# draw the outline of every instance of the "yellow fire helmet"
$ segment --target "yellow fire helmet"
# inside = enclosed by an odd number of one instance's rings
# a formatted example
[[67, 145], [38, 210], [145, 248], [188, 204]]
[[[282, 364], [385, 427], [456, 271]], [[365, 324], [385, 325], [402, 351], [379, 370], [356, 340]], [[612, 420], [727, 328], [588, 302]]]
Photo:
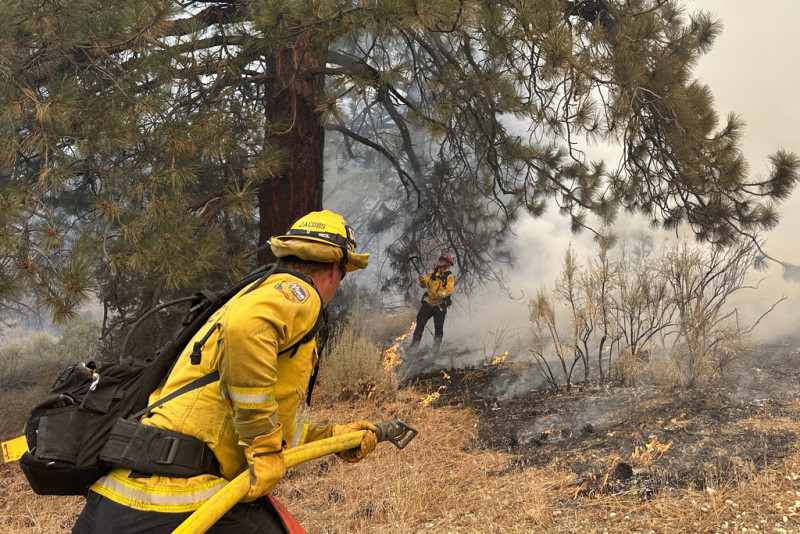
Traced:
[[342, 216], [327, 210], [312, 212], [295, 221], [285, 235], [271, 237], [270, 242], [271, 250], [276, 257], [282, 257], [292, 255], [304, 260], [332, 263], [344, 259], [346, 271], [350, 272], [359, 269], [367, 268], [369, 253], [360, 254], [354, 253], [356, 245], [354, 232], [347, 224]]

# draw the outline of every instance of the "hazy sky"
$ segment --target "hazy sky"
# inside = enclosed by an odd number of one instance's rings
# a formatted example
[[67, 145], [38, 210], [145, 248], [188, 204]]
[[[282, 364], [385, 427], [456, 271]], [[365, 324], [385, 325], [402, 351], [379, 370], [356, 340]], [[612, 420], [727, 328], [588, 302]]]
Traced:
[[[800, 152], [800, 72], [795, 61], [800, 48], [800, 0], [688, 0], [685, 5], [688, 12], [708, 11], [723, 22], [723, 31], [712, 49], [700, 62], [695, 74], [712, 88], [719, 116], [723, 118], [731, 111], [740, 115], [746, 123], [743, 147], [752, 173], [764, 175], [768, 168], [768, 155], [781, 148]], [[480, 344], [486, 329], [496, 330], [500, 323], [525, 327], [527, 319], [527, 301], [543, 283], [552, 287], [566, 246], [570, 244], [578, 251], [591, 254], [591, 235], [571, 235], [566, 222], [554, 213], [548, 213], [541, 219], [524, 221], [517, 227], [519, 250], [525, 257], [509, 275], [509, 285], [516, 294], [524, 294], [525, 298], [515, 301], [488, 296], [474, 300], [470, 312], [457, 309], [449, 316], [444, 338], [472, 339], [471, 345]], [[746, 315], [757, 316], [783, 294], [789, 297], [760, 325], [756, 335], [763, 338], [777, 335], [800, 334], [800, 285], [783, 282], [779, 266], [754, 276], [764, 279], [759, 290], [744, 294], [746, 302], [739, 303]], [[800, 190], [780, 207], [781, 225], [766, 236], [768, 253], [783, 260], [800, 263], [800, 248], [796, 231], [800, 226]], [[620, 221], [617, 232], [630, 237], [640, 230], [629, 222]], [[453, 339], [456, 345], [464, 345]]]
[[[702, 10], [710, 12], [722, 21], [723, 32], [710, 52], [702, 60], [697, 71], [700, 78], [712, 87], [719, 113], [737, 112], [746, 122], [744, 150], [751, 165], [751, 172], [763, 174], [767, 166], [767, 156], [780, 147], [800, 153], [800, 72], [797, 66], [797, 55], [800, 50], [800, 33], [797, 26], [800, 21], [800, 3], [796, 0], [694, 0], [687, 3], [687, 9], [691, 12]], [[779, 251], [789, 260], [800, 261], [800, 247], [794, 239], [793, 231], [800, 222], [800, 192], [795, 192], [792, 198], [782, 206], [782, 225], [768, 236], [770, 246], [777, 256]]]
[[[797, 26], [800, 21], [800, 3], [796, 0], [694, 0], [687, 3], [688, 10], [692, 12], [701, 10], [711, 12], [723, 22], [723, 30], [713, 48], [699, 64], [698, 76], [712, 88], [719, 113], [737, 112], [746, 122], [743, 148], [753, 173], [765, 174], [768, 154], [782, 148], [800, 153], [800, 71], [797, 66], [797, 55], [800, 50], [800, 33]], [[791, 298], [766, 319], [761, 334], [800, 334], [800, 285], [782, 281], [780, 269], [775, 268], [764, 274], [768, 277], [755, 301], [762, 305], [783, 294]], [[780, 206], [781, 220], [780, 226], [765, 236], [769, 253], [785, 261], [800, 264], [800, 244], [797, 230], [800, 226], [800, 190], [795, 190], [793, 196]]]

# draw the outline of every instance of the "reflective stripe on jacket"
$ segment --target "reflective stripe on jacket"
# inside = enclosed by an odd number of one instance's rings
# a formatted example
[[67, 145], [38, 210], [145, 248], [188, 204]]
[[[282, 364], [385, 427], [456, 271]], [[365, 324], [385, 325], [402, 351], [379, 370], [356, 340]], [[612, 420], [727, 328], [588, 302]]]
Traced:
[[425, 277], [421, 277], [420, 282], [420, 286], [427, 289], [427, 293], [423, 299], [424, 302], [431, 306], [436, 307], [441, 305], [445, 298], [452, 294], [454, 286], [454, 276], [449, 271], [441, 272], [436, 268], [428, 273]]
[[[220, 380], [180, 396], [155, 409], [142, 423], [194, 436], [208, 444], [219, 462], [222, 478], [206, 474], [188, 478], [153, 476], [146, 478], [128, 478], [129, 470], [116, 469], [96, 482], [91, 489], [121, 504], [140, 510], [174, 512], [195, 510], [224, 485], [247, 468], [245, 450], [257, 436], [268, 434], [280, 424], [283, 439], [290, 447], [331, 436], [331, 425], [320, 427], [296, 424], [295, 418], [318, 357], [314, 341], [299, 346], [296, 353], [281, 353], [302, 338], [315, 324], [322, 304], [319, 294], [310, 284], [289, 274], [281, 273], [271, 276], [254, 291], [243, 290], [216, 312], [187, 345], [165, 383], [149, 397], [151, 403], [199, 377], [219, 369]], [[200, 365], [192, 365], [189, 358], [195, 343], [214, 328], [204, 343]]]

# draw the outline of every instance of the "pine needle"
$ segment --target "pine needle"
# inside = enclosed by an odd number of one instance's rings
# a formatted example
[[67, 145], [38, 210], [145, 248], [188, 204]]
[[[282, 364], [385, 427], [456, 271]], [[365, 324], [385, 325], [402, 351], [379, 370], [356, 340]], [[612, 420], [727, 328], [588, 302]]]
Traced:
[[783, 270], [783, 279], [795, 283], [800, 283], [800, 266], [792, 264], [786, 263], [781, 263]]

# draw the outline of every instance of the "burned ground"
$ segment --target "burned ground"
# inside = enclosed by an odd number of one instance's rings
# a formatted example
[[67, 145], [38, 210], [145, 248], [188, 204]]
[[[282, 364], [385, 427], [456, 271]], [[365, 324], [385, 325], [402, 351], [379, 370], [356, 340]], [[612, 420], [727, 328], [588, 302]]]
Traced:
[[685, 390], [664, 391], [652, 386], [626, 387], [613, 384], [586, 384], [574, 386], [570, 391], [555, 393], [539, 389], [527, 390], [521, 382], [532, 375], [520, 362], [426, 374], [408, 381], [438, 396], [436, 403], [469, 406], [479, 415], [478, 437], [466, 443], [466, 449], [484, 448], [511, 453], [516, 459], [506, 470], [523, 470], [529, 466], [552, 465], [574, 474], [575, 495], [636, 492], [644, 499], [671, 489], [718, 487], [775, 467], [796, 450], [798, 437], [789, 423], [800, 415], [789, 403], [800, 394], [800, 340], [790, 339], [761, 346], [729, 366], [719, 381]]
[[[349, 532], [415, 534], [531, 533], [641, 534], [747, 532], [800, 533], [800, 457], [796, 443], [800, 436], [797, 341], [763, 347], [730, 369], [724, 381], [712, 387], [664, 393], [652, 387], [635, 388], [589, 385], [556, 395], [530, 389], [535, 379], [520, 362], [455, 371], [437, 372], [410, 381], [418, 385], [393, 392], [391, 397], [372, 396], [358, 401], [317, 402], [314, 415], [318, 421], [403, 419], [419, 429], [417, 437], [402, 451], [383, 443], [363, 462], [352, 464], [324, 457], [290, 469], [275, 494], [310, 532], [341, 534]], [[69, 531], [84, 502], [80, 497], [34, 496], [16, 463], [0, 465], [0, 532], [59, 534]], [[37, 395], [18, 390], [0, 393], [6, 412], [3, 440], [17, 436], [18, 428], [8, 413], [30, 406]], [[673, 443], [660, 457], [644, 448], [655, 434], [661, 444]], [[441, 396], [426, 405], [421, 399], [435, 392]], [[630, 458], [638, 444], [640, 458]], [[316, 394], [325, 393], [323, 382]]]

